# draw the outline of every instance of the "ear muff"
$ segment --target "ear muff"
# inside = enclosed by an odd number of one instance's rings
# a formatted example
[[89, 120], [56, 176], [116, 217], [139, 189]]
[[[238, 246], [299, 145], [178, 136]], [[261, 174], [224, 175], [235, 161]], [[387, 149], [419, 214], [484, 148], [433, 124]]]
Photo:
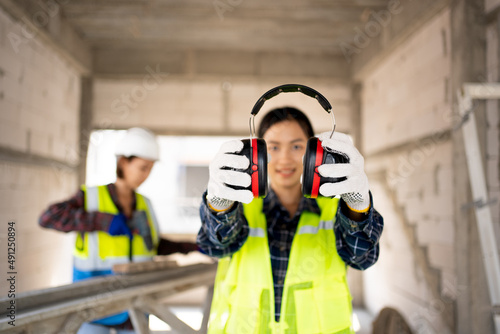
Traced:
[[[307, 86], [296, 84], [285, 84], [271, 89], [262, 95], [255, 104], [251, 112], [251, 116], [249, 121], [250, 129], [250, 139], [243, 140], [244, 147], [240, 154], [245, 155], [250, 161], [250, 167], [243, 171], [247, 173], [252, 177], [252, 183], [250, 187], [246, 188], [231, 186], [234, 189], [248, 189], [252, 191], [254, 198], [263, 197], [267, 196], [267, 146], [264, 140], [259, 138], [255, 138], [255, 124], [254, 119], [266, 101], [281, 93], [299, 92], [316, 99], [326, 112], [330, 114], [332, 118], [332, 135], [335, 129], [335, 119], [333, 114], [331, 105], [327, 99], [317, 91]], [[302, 191], [305, 196], [314, 198], [318, 197], [320, 185], [326, 182], [339, 182], [341, 179], [322, 178], [317, 171], [317, 167], [328, 160], [334, 163], [344, 161], [348, 159], [336, 153], [324, 151], [318, 138], [309, 138], [304, 159], [304, 171], [302, 185]]]
[[348, 163], [349, 159], [343, 155], [323, 148], [319, 139], [314, 137], [309, 139], [307, 144], [306, 151], [304, 155], [303, 163], [302, 192], [305, 197], [311, 198], [315, 198], [319, 197], [319, 187], [325, 183], [331, 183], [340, 182], [346, 180], [346, 177], [336, 178], [329, 178], [321, 176], [318, 171], [318, 167], [323, 164]]
[[317, 138], [310, 138], [307, 143], [306, 151], [304, 155], [303, 162], [302, 190], [303, 195], [307, 197], [315, 198], [319, 195], [320, 180], [320, 176], [317, 170], [317, 166], [321, 164], [323, 160], [324, 154], [324, 150], [321, 144]]
[[[265, 197], [267, 193], [268, 186], [267, 181], [267, 145], [263, 139], [254, 138], [250, 139], [246, 139], [242, 140], [244, 146], [239, 155], [244, 155], [249, 159], [250, 163], [249, 167], [246, 169], [236, 169], [236, 170], [247, 173], [251, 176], [251, 185], [248, 187], [243, 187], [231, 185], [226, 185], [232, 188], [238, 190], [244, 189], [251, 190], [254, 198]], [[229, 169], [225, 167], [222, 169]]]

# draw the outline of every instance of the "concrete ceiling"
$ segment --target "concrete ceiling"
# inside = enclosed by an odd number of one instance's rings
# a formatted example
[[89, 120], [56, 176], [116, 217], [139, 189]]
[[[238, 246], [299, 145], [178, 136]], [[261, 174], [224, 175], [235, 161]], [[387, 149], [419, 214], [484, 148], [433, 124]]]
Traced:
[[92, 48], [138, 49], [172, 51], [199, 50], [215, 50], [273, 52], [316, 53], [341, 54], [339, 42], [353, 40], [355, 33], [354, 27], [362, 27], [372, 11], [377, 11], [388, 6], [386, 0], [234, 0], [81, 0], [71, 0], [62, 5], [64, 17]]
[[351, 67], [339, 45], [343, 42], [352, 45], [357, 34], [366, 27], [369, 20], [373, 20], [373, 13], [386, 9], [392, 0], [176, 0], [0, 0], [0, 4], [15, 17], [24, 22], [30, 21], [33, 28], [48, 36], [56, 48], [60, 48], [81, 66], [83, 72], [92, 75], [142, 75], [146, 66], [159, 66], [174, 75], [234, 75], [258, 77], [294, 76], [349, 80]]

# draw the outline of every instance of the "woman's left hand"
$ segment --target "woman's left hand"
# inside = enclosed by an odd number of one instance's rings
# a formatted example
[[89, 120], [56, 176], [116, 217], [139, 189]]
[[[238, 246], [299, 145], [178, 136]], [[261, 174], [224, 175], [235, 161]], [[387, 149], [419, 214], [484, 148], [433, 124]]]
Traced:
[[323, 147], [345, 156], [349, 159], [349, 163], [328, 164], [324, 164], [318, 167], [318, 171], [321, 176], [331, 178], [346, 178], [345, 180], [333, 183], [326, 183], [320, 186], [319, 192], [322, 196], [329, 197], [340, 195], [351, 210], [359, 212], [365, 212], [370, 206], [369, 186], [367, 177], [364, 171], [364, 158], [354, 146], [352, 141], [346, 134], [335, 132], [330, 139], [331, 132], [325, 132], [318, 136], [321, 142]]

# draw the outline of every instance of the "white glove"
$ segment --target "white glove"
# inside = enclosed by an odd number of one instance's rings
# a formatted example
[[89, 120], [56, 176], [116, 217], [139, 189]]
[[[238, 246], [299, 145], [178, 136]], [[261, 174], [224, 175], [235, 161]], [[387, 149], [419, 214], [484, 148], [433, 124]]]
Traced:
[[319, 192], [322, 196], [329, 197], [340, 195], [349, 207], [351, 209], [358, 212], [364, 212], [368, 210], [370, 205], [369, 188], [368, 180], [364, 170], [364, 158], [354, 146], [351, 140], [346, 134], [335, 132], [330, 140], [330, 132], [325, 132], [318, 137], [322, 143], [323, 147], [348, 157], [350, 163], [328, 164], [324, 164], [318, 167], [318, 171], [322, 177], [337, 178], [346, 177], [346, 180], [336, 183], [326, 183], [320, 186]]
[[238, 169], [247, 169], [250, 163], [249, 159], [244, 155], [230, 154], [240, 152], [243, 148], [243, 142], [240, 140], [233, 140], [224, 143], [212, 161], [209, 166], [209, 178], [207, 194], [207, 200], [210, 207], [216, 211], [223, 211], [231, 207], [234, 201], [249, 203], [253, 200], [253, 193], [249, 190], [236, 190], [229, 187], [227, 185], [246, 187], [250, 186], [251, 182], [251, 176], [246, 173], [237, 171], [220, 169], [226, 167]]

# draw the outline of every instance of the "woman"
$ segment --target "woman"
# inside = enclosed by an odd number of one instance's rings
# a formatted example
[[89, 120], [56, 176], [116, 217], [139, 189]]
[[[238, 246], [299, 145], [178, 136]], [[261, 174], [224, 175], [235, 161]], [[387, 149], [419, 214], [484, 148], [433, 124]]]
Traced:
[[[149, 200], [135, 191], [147, 179], [155, 162], [159, 157], [159, 149], [154, 135], [148, 130], [141, 128], [130, 128], [117, 147], [115, 153], [117, 157], [117, 179], [115, 183], [94, 187], [81, 187], [77, 194], [68, 200], [51, 205], [40, 217], [39, 224], [43, 227], [65, 232], [78, 231], [74, 252], [73, 281], [110, 274], [114, 264], [152, 260], [153, 255], [165, 255], [177, 252], [187, 253], [198, 249], [195, 244], [186, 242], [176, 243], [160, 237], [160, 232], [153, 209]], [[111, 328], [117, 329], [119, 334], [134, 333], [127, 311], [89, 323], [84, 323], [78, 333], [110, 333]]]
[[[379, 252], [378, 242], [383, 226], [383, 219], [373, 207], [366, 175], [363, 170], [363, 159], [346, 135], [337, 132], [330, 140], [330, 133], [319, 136], [323, 147], [348, 156], [351, 163], [319, 166], [318, 171], [324, 177], [347, 177], [343, 182], [322, 184], [319, 191], [322, 199], [305, 198], [301, 193], [302, 160], [308, 139], [314, 135], [310, 122], [302, 112], [293, 108], [272, 109], [262, 120], [257, 134], [266, 141], [270, 158], [268, 169], [270, 184], [269, 194], [263, 199], [253, 199], [251, 191], [230, 189], [226, 184], [247, 187], [251, 184], [250, 175], [225, 168], [244, 169], [250, 164], [247, 158], [237, 154], [243, 146], [240, 140], [225, 143], [210, 165], [210, 181], [200, 209], [202, 223], [197, 242], [202, 252], [220, 258], [210, 318], [209, 333], [351, 333], [351, 299], [345, 276], [346, 264], [361, 271], [376, 263]], [[341, 199], [332, 197], [340, 194]]]

